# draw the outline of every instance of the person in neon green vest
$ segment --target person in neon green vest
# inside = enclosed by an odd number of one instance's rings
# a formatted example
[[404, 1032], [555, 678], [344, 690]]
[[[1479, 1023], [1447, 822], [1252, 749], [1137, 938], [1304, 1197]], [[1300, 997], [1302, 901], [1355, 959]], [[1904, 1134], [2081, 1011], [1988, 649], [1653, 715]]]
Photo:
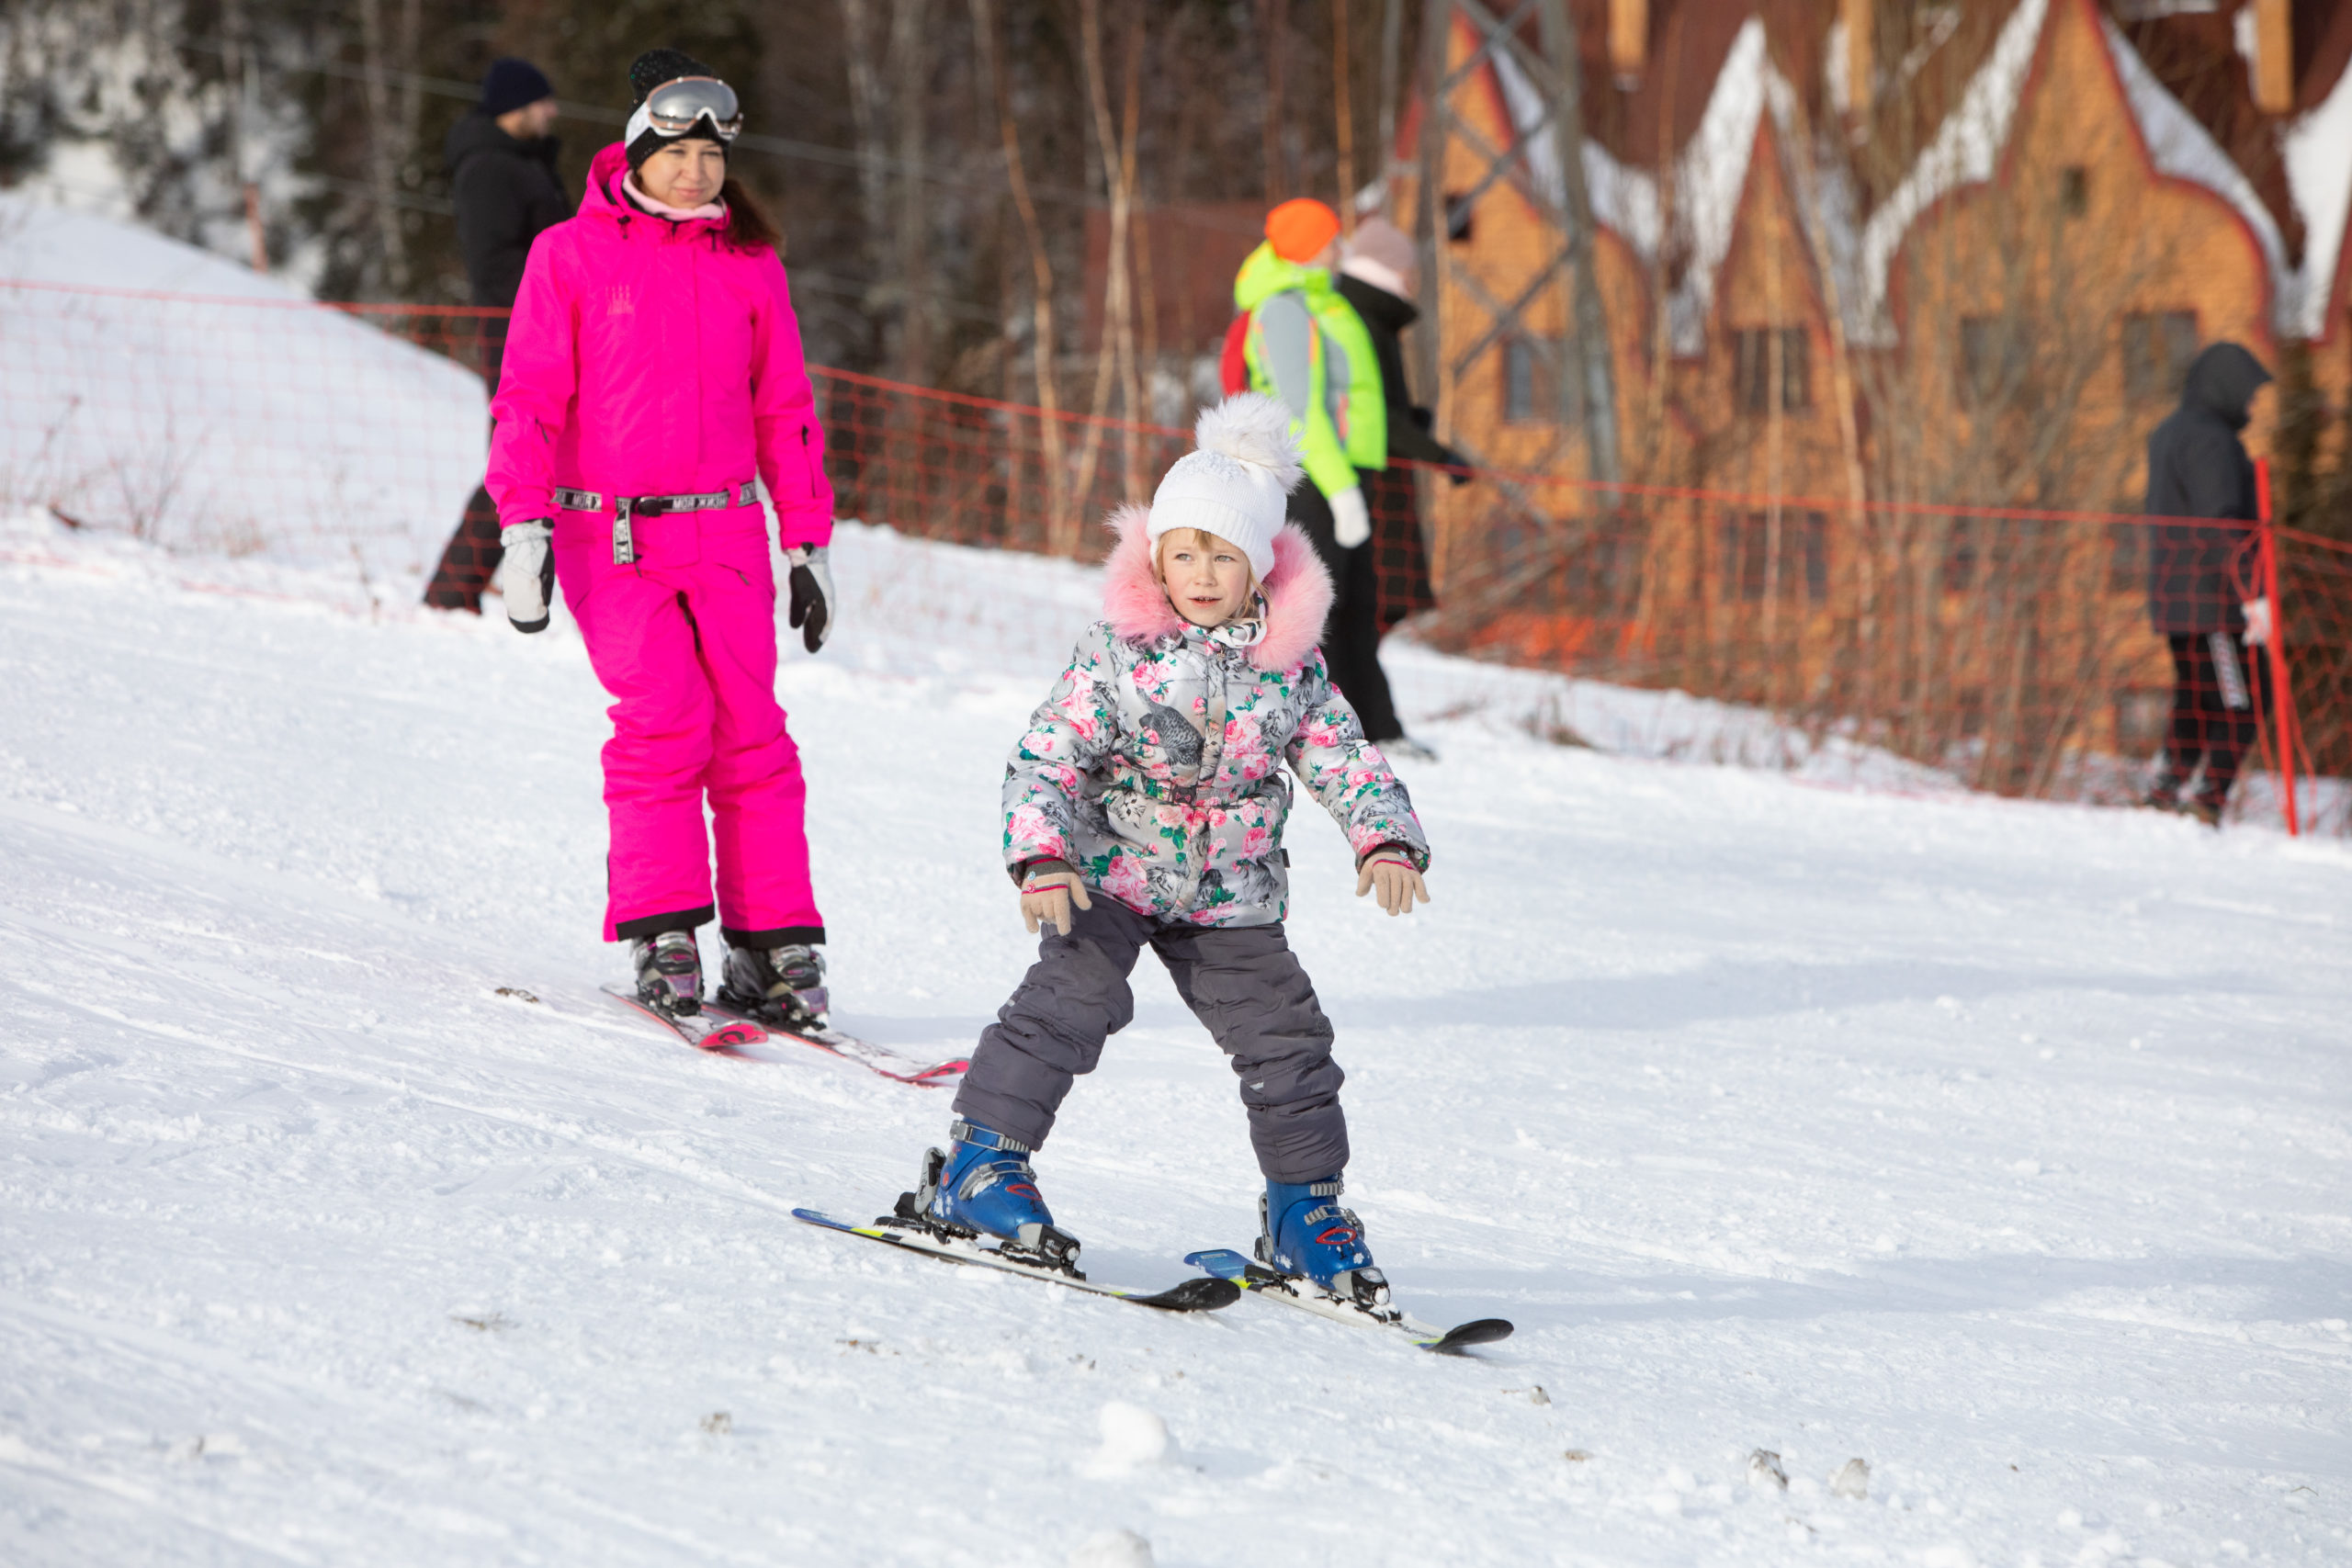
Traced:
[[1235, 304], [1246, 319], [1242, 352], [1251, 389], [1276, 398], [1288, 408], [1305, 455], [1308, 479], [1290, 494], [1289, 514], [1308, 536], [1333, 578], [1336, 599], [1323, 636], [1323, 649], [1334, 683], [1365, 718], [1368, 737], [1377, 742], [1402, 739], [1386, 681], [1377, 660], [1376, 578], [1368, 541], [1373, 531], [1362, 478], [1387, 467], [1387, 406], [1371, 333], [1355, 310], [1334, 288], [1331, 270], [1339, 253], [1340, 220], [1329, 205], [1299, 197], [1273, 209], [1266, 222], [1267, 240], [1246, 259], [1236, 279]]

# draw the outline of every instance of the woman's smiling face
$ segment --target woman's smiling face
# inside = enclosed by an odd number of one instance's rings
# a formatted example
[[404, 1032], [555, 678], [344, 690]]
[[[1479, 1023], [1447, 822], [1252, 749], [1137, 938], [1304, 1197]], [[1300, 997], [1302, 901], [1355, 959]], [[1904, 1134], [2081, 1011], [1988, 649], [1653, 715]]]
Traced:
[[637, 175], [639, 186], [651, 198], [673, 208], [692, 209], [714, 200], [726, 178], [727, 158], [721, 144], [707, 139], [688, 136], [658, 147], [645, 160]]

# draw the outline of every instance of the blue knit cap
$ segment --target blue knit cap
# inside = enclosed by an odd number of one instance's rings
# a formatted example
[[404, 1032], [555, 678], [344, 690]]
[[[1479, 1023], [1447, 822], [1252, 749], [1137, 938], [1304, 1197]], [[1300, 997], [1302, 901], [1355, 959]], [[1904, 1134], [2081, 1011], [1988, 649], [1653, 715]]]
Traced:
[[520, 58], [503, 57], [492, 62], [483, 80], [479, 106], [482, 113], [492, 118], [553, 96], [552, 85], [535, 65]]

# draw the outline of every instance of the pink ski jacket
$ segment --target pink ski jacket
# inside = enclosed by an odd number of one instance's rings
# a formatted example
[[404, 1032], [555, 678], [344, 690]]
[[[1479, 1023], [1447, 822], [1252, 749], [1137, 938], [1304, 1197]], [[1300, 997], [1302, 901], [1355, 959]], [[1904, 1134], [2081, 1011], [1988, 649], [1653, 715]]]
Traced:
[[556, 487], [600, 492], [608, 516], [616, 498], [711, 492], [763, 478], [776, 513], [782, 548], [829, 543], [834, 498], [823, 468], [823, 442], [783, 265], [772, 249], [748, 253], [726, 247], [718, 220], [669, 220], [640, 211], [621, 194], [625, 152], [616, 142], [595, 155], [579, 215], [543, 231], [533, 243], [513, 314], [492, 414], [496, 423], [486, 480], [503, 525], [557, 516]]

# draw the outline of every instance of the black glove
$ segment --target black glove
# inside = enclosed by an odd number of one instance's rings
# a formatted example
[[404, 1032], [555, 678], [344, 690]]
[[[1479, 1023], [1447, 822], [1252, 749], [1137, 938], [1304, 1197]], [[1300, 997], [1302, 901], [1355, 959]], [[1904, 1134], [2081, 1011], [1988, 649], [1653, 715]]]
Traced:
[[1470, 483], [1474, 476], [1466, 470], [1471, 467], [1468, 458], [1448, 447], [1444, 453], [1443, 460], [1447, 467], [1447, 478], [1452, 485], [1457, 487]]
[[788, 626], [803, 630], [804, 647], [812, 654], [820, 650], [831, 629], [833, 592], [825, 546], [797, 547], [785, 552], [790, 570]]

